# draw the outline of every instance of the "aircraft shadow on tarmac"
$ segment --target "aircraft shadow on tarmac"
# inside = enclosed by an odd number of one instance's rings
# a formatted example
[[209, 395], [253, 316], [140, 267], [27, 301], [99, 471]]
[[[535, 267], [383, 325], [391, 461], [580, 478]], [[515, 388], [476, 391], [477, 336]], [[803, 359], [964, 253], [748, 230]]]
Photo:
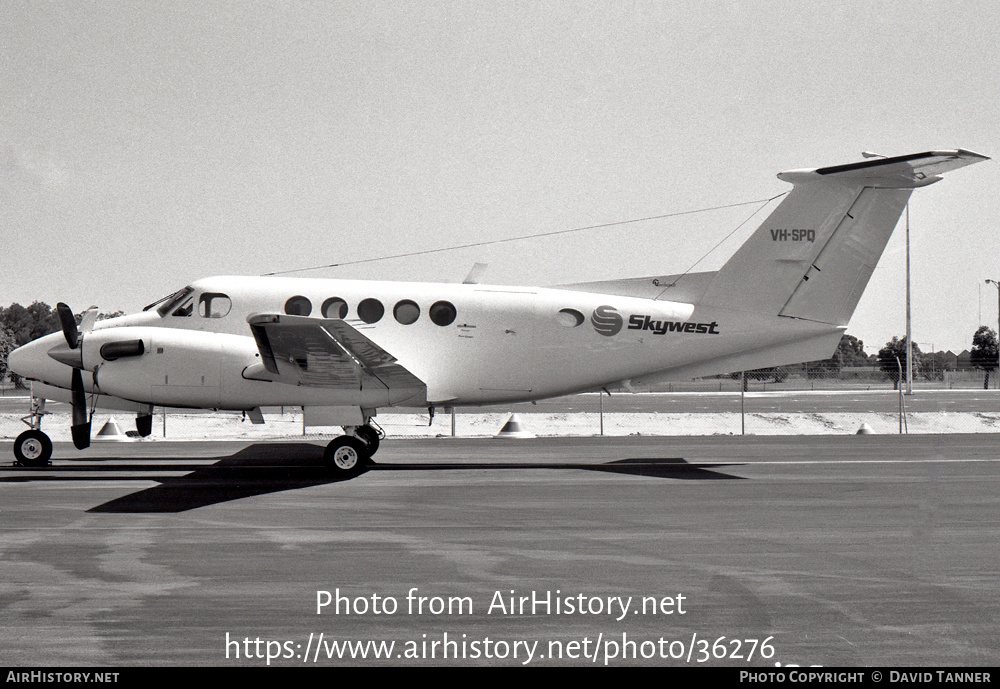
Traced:
[[[205, 459], [213, 464], [191, 464], [191, 458], [157, 458], [156, 463], [139, 460], [134, 464], [94, 465], [89, 462], [122, 461], [122, 458], [88, 458], [88, 464], [56, 466], [38, 475], [0, 477], [0, 482], [71, 481], [157, 481], [159, 485], [132, 493], [91, 508], [87, 512], [104, 513], [173, 513], [258, 495], [350, 480], [333, 476], [323, 464], [323, 446], [302, 443], [259, 443], [224, 457]], [[457, 462], [417, 463], [376, 463], [367, 471], [380, 471], [529, 470], [534, 469], [594, 471], [663, 478], [694, 480], [740, 479], [715, 469], [736, 464], [692, 464], [681, 458], [638, 458], [609, 461], [601, 464], [524, 462], [512, 463]], [[156, 471], [171, 472], [190, 471], [182, 476], [154, 476]], [[60, 475], [64, 472], [93, 472], [96, 476]]]

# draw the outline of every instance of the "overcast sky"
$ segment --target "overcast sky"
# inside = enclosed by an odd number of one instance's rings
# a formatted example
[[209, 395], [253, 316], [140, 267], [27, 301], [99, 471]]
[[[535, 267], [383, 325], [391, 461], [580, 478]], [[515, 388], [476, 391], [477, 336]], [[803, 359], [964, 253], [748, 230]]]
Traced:
[[[771, 197], [791, 187], [774, 177], [780, 170], [853, 162], [863, 149], [891, 155], [958, 147], [1000, 157], [997, 48], [1000, 2], [621, 2], [199, 2], [5, 2], [0, 5], [0, 217], [3, 235], [0, 304], [40, 301], [131, 312], [201, 276], [256, 274], [632, 219]], [[461, 281], [476, 261], [488, 263], [485, 282], [547, 284], [683, 272], [741, 223], [752, 206], [543, 239], [301, 273], [305, 276]], [[1000, 279], [998, 163], [992, 161], [952, 173], [935, 186], [915, 192], [911, 203], [914, 339], [924, 349], [967, 349], [980, 320], [996, 328], [999, 294], [984, 278]], [[898, 228], [848, 329], [873, 351], [904, 331], [904, 242]], [[704, 259], [697, 270], [718, 268], [764, 215]]]

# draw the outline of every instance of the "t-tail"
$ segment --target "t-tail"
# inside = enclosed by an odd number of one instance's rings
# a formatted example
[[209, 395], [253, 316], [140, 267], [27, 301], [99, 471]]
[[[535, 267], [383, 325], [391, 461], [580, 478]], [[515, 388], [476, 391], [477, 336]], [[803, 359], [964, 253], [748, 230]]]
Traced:
[[775, 315], [841, 326], [846, 326], [914, 189], [939, 181], [942, 174], [989, 158], [961, 149], [928, 152], [815, 169], [796, 170], [780, 173], [777, 177], [795, 186], [751, 237], [714, 276], [698, 304], [774, 316]]

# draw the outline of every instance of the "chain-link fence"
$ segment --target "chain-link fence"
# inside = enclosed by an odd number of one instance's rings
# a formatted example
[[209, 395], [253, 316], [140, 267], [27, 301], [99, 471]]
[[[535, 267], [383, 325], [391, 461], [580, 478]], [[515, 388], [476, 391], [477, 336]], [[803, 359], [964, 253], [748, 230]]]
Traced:
[[[714, 378], [659, 386], [655, 391], [594, 393], [502, 407], [460, 408], [453, 413], [439, 408], [432, 420], [428, 413], [397, 413], [383, 408], [376, 419], [390, 437], [496, 436], [515, 412], [522, 431], [538, 436], [645, 435], [772, 435], [853, 434], [860, 431], [878, 434], [913, 433], [1000, 433], [1000, 390], [983, 388], [983, 375], [968, 371], [932, 381], [914, 380], [912, 395], [900, 394], [887, 379], [791, 377], [778, 381], [772, 376]], [[338, 428], [304, 428], [299, 407], [265, 408], [265, 425], [256, 425], [241, 413], [222, 413], [155, 410], [152, 439], [188, 440], [222, 438], [260, 438], [333, 437], [343, 432]], [[29, 402], [27, 391], [8, 391], [0, 397], [0, 439], [11, 440], [27, 428], [20, 418], [28, 414]], [[56, 441], [70, 441], [71, 414], [68, 405], [49, 403], [41, 428]], [[112, 439], [136, 435], [133, 416], [127, 413], [97, 410], [93, 422], [94, 438], [113, 417], [120, 433], [107, 432]]]

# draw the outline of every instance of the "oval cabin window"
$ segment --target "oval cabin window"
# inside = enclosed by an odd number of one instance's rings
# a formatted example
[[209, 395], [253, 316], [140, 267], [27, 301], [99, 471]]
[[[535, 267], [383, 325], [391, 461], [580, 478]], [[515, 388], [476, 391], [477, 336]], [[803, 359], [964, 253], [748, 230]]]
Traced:
[[451, 324], [457, 318], [457, 311], [452, 303], [445, 301], [438, 301], [431, 306], [429, 312], [430, 319], [438, 326], [446, 326]]
[[379, 321], [384, 314], [384, 306], [379, 300], [372, 298], [366, 298], [358, 305], [357, 310], [358, 315], [365, 323], [375, 323]]
[[286, 314], [291, 315], [295, 315], [306, 316], [310, 315], [312, 307], [310, 300], [303, 296], [294, 296], [286, 302], [284, 309]]
[[563, 308], [556, 315], [557, 322], [564, 327], [576, 327], [582, 324], [585, 319], [582, 313], [574, 309], [568, 308]]
[[341, 319], [345, 318], [348, 312], [348, 306], [345, 300], [338, 297], [332, 297], [323, 302], [321, 311], [324, 318], [337, 318]]
[[419, 318], [420, 312], [419, 306], [414, 302], [410, 300], [403, 300], [396, 304], [393, 311], [395, 319], [400, 323], [406, 325], [412, 324]]

